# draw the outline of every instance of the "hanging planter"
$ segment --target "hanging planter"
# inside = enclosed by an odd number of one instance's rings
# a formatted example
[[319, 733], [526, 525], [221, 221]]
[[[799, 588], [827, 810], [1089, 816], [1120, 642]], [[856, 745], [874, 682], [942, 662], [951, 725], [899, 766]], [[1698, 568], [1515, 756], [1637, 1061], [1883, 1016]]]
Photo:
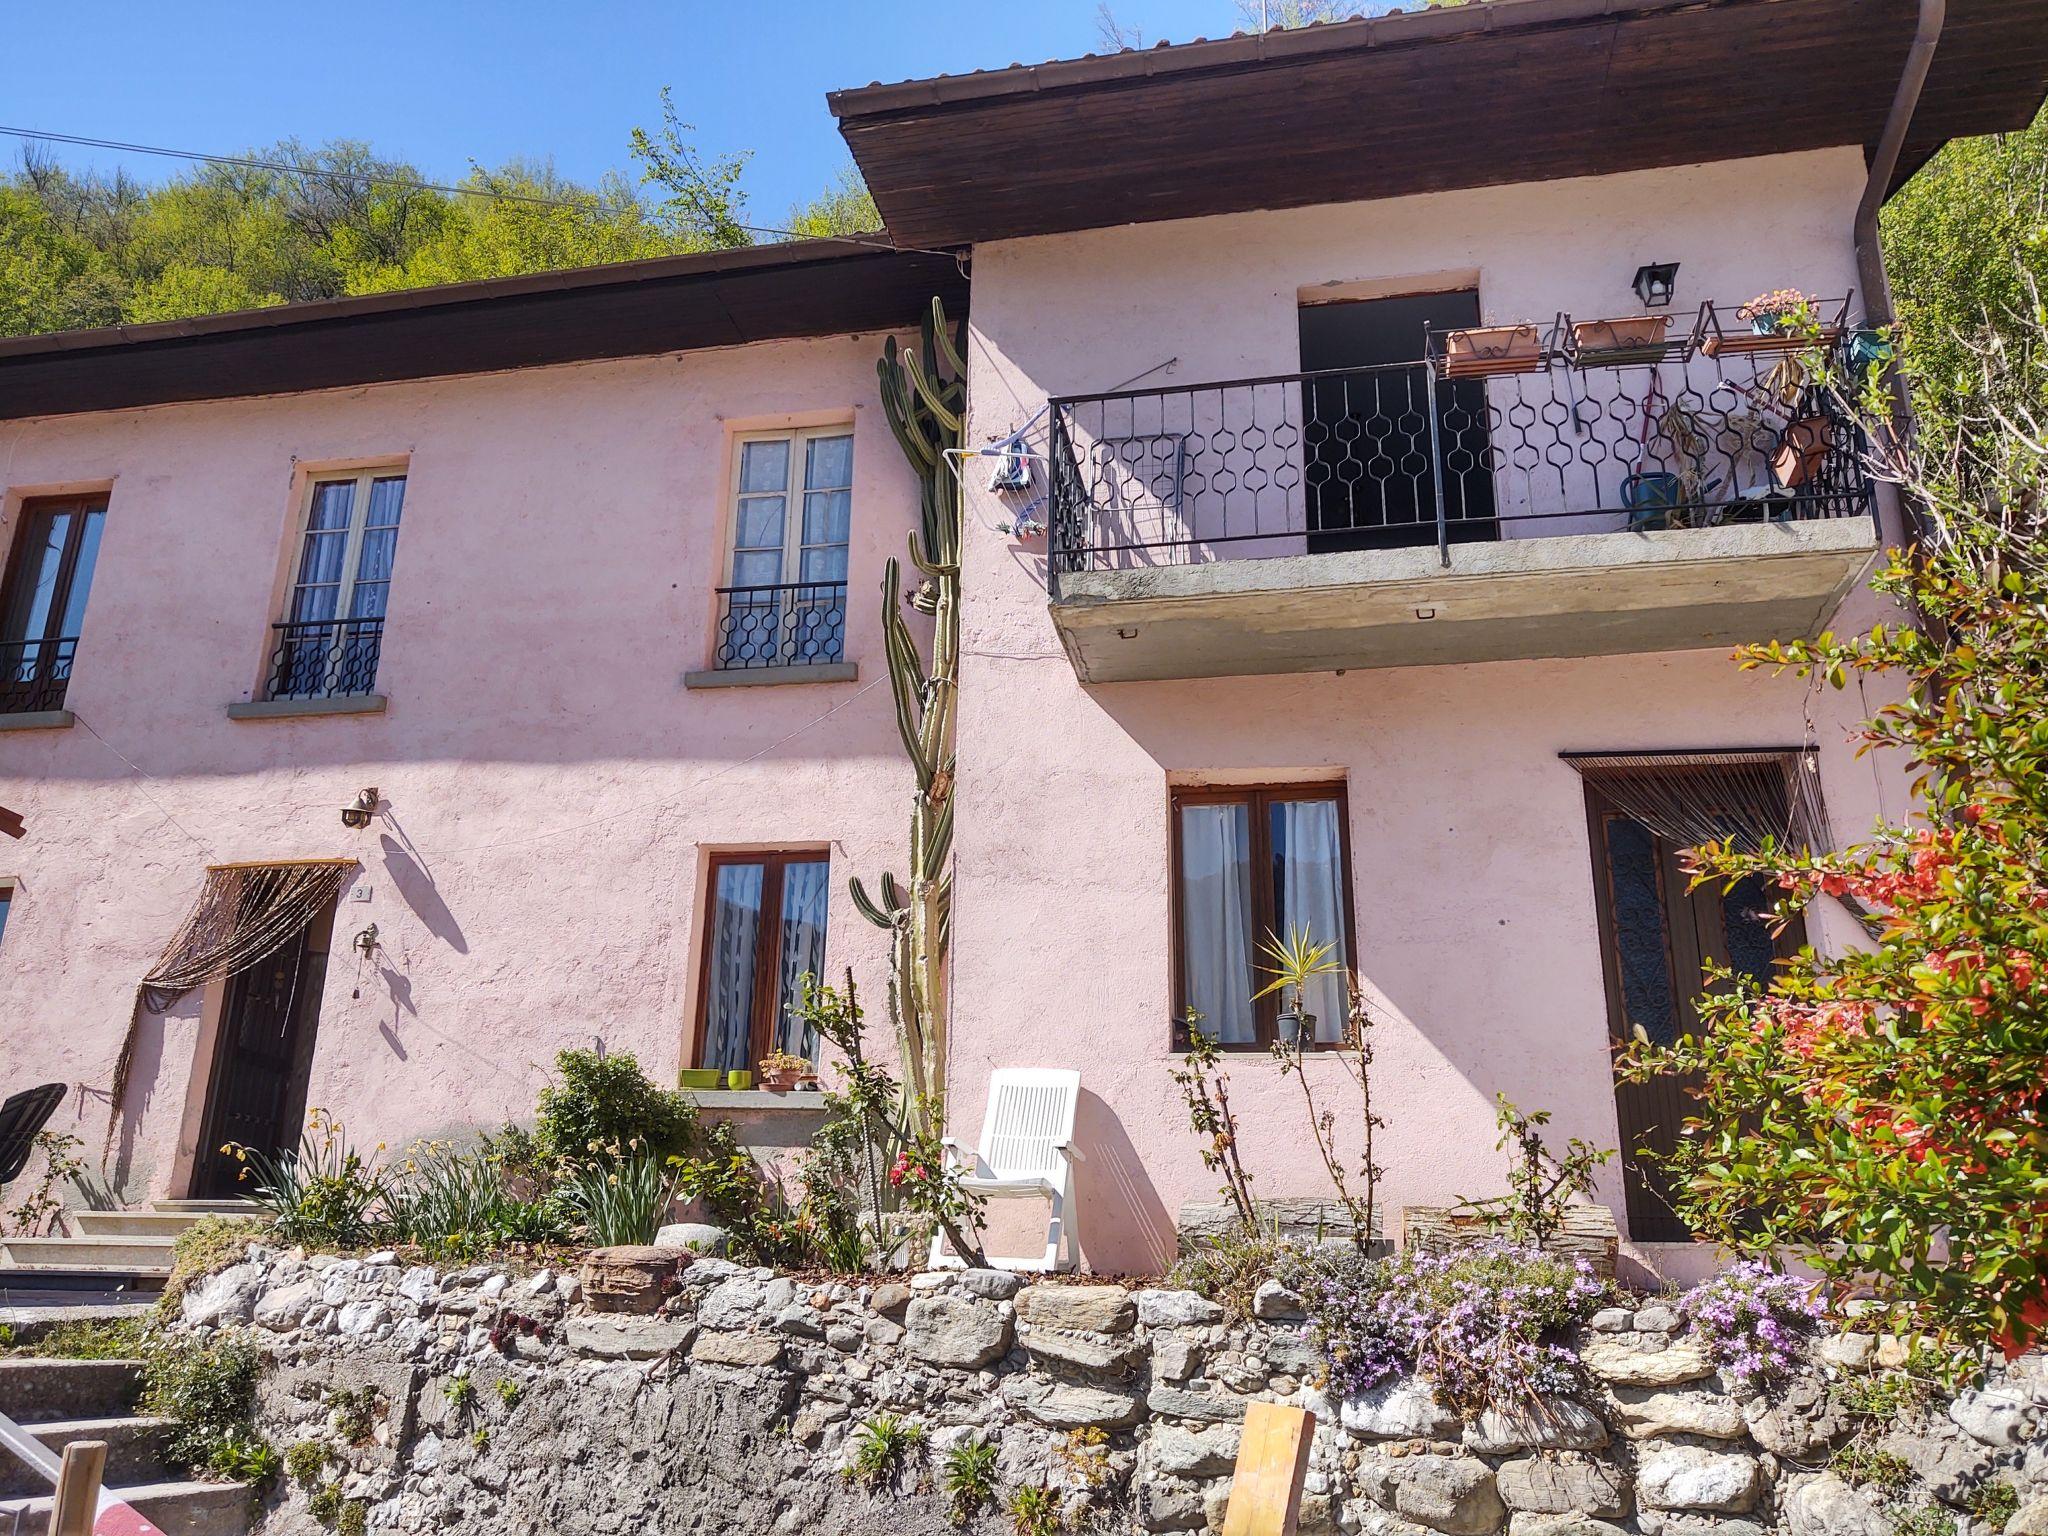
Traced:
[[1534, 372], [1543, 367], [1544, 357], [1540, 335], [1534, 324], [1520, 324], [1452, 330], [1445, 334], [1444, 374], [1455, 377]]
[[1574, 357], [1582, 366], [1590, 363], [1609, 364], [1659, 361], [1663, 356], [1671, 317], [1666, 315], [1606, 319], [1574, 323], [1572, 330]]

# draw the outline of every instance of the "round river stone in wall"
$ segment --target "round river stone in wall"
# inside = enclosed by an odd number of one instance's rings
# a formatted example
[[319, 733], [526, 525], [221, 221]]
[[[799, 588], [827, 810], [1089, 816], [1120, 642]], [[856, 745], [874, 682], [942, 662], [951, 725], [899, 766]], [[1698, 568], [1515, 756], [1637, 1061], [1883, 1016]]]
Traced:
[[587, 1303], [592, 1311], [650, 1314], [659, 1309], [669, 1283], [676, 1271], [680, 1255], [677, 1249], [651, 1246], [624, 1246], [593, 1250], [584, 1259], [580, 1279]]

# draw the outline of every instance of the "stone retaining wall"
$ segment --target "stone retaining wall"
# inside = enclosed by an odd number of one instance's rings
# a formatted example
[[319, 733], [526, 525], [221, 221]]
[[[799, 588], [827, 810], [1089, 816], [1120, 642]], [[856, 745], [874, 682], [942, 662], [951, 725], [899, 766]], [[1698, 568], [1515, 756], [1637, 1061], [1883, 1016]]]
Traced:
[[[187, 1293], [183, 1327], [250, 1329], [274, 1362], [261, 1391], [260, 1428], [283, 1449], [314, 1439], [331, 1452], [326, 1478], [375, 1530], [582, 1533], [936, 1533], [951, 1529], [937, 1480], [947, 1449], [975, 1434], [998, 1444], [1002, 1492], [1042, 1484], [1061, 1493], [1073, 1528], [1163, 1532], [1219, 1529], [1245, 1406], [1256, 1399], [1304, 1402], [1319, 1414], [1303, 1531], [1461, 1536], [1757, 1536], [1899, 1536], [1902, 1521], [1937, 1510], [1960, 1536], [1990, 1532], [1965, 1512], [1987, 1481], [2012, 1483], [2020, 1505], [2009, 1536], [2048, 1536], [2048, 1371], [2033, 1357], [1955, 1401], [1916, 1411], [1864, 1438], [1911, 1469], [1911, 1486], [1887, 1494], [1857, 1488], [1825, 1469], [1831, 1449], [1855, 1431], [1841, 1383], [1897, 1358], [1897, 1342], [1851, 1332], [1823, 1340], [1815, 1368], [1775, 1397], [1733, 1398], [1666, 1305], [1600, 1313], [1580, 1345], [1594, 1388], [1541, 1414], [1491, 1413], [1465, 1424], [1413, 1379], [1334, 1405], [1316, 1393], [1318, 1362], [1286, 1292], [1268, 1285], [1253, 1324], [1230, 1325], [1217, 1305], [1191, 1292], [1039, 1283], [988, 1270], [919, 1275], [906, 1282], [805, 1281], [707, 1258], [683, 1266], [652, 1315], [592, 1312], [570, 1276], [283, 1255], [254, 1247], [251, 1258]], [[883, 1411], [915, 1419], [926, 1438], [894, 1486], [872, 1492], [843, 1477], [858, 1426]], [[271, 1494], [259, 1532], [315, 1532], [308, 1487], [287, 1483]], [[1009, 1531], [999, 1509], [972, 1528]]]

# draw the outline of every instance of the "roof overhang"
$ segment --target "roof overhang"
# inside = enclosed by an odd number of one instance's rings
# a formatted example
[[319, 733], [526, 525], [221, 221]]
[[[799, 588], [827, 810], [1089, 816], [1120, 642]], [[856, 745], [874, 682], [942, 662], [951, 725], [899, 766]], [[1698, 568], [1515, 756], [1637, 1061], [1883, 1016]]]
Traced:
[[[955, 245], [1076, 229], [1618, 172], [1877, 142], [1915, 26], [1915, 0], [1478, 0], [1467, 5], [832, 93], [829, 102], [892, 235], [906, 244]], [[2026, 127], [2048, 92], [2048, 0], [1949, 0], [1947, 22], [1901, 162], [1905, 174], [1947, 139]]]
[[822, 240], [783, 243], [140, 325], [0, 340], [0, 420], [206, 399], [234, 398], [915, 326], [936, 296], [956, 315], [965, 311], [968, 284], [956, 261], [944, 255], [890, 249], [860, 241]]

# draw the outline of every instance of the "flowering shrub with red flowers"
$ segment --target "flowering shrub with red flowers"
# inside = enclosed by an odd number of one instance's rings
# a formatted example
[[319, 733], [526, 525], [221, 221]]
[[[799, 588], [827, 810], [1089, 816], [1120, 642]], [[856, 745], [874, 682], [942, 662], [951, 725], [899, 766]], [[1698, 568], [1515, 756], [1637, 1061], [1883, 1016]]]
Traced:
[[1783, 965], [1765, 990], [1723, 971], [1701, 1009], [1701, 1032], [1665, 1049], [1638, 1043], [1624, 1058], [1636, 1076], [1672, 1069], [1699, 1074], [1698, 1111], [1673, 1162], [1683, 1215], [1702, 1233], [1755, 1254], [1797, 1249], [1838, 1281], [1877, 1280], [1936, 1329], [2015, 1350], [2048, 1336], [2048, 532], [2048, 345], [2031, 358], [1989, 357], [1979, 416], [1923, 419], [1918, 447], [1883, 450], [1883, 465], [1927, 511], [1919, 558], [1894, 553], [1875, 581], [1916, 619], [1859, 635], [1747, 648], [1741, 665], [1789, 670], [1842, 688], [1851, 674], [1882, 675], [1907, 685], [1904, 697], [1864, 724], [1862, 750], [1908, 755], [1918, 803], [1913, 821], [1844, 851], [1696, 849], [1695, 878], [1721, 884], [1761, 875], [1778, 885], [1783, 913], [1829, 897], [1860, 913], [1869, 946], [1822, 956], [1809, 948]]
[[984, 1225], [985, 1200], [963, 1183], [965, 1169], [950, 1157], [935, 1130], [908, 1132], [887, 1176], [907, 1210], [930, 1219], [946, 1233], [954, 1248], [971, 1262], [982, 1262], [979, 1235]]

